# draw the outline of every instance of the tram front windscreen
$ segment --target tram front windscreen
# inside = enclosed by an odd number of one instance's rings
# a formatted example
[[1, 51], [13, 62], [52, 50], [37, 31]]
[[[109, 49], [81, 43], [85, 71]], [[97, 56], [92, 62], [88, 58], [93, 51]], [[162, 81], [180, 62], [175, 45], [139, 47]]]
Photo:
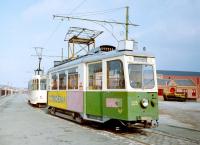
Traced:
[[154, 74], [153, 66], [152, 65], [142, 64], [129, 64], [128, 66], [129, 78], [130, 82], [130, 86], [133, 88], [140, 89], [138, 88], [146, 89], [150, 89], [154, 88], [155, 85]]

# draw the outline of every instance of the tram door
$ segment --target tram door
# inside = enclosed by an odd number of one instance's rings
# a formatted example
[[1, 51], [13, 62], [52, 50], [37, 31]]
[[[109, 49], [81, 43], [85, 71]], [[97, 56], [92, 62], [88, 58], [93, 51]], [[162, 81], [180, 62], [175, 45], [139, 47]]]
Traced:
[[123, 114], [123, 103], [127, 102], [124, 100], [127, 92], [123, 91], [125, 88], [125, 82], [124, 75], [123, 64], [121, 60], [117, 59], [118, 60], [107, 61], [106, 66], [107, 64], [106, 77], [107, 84], [106, 87], [107, 87], [103, 94], [103, 116], [105, 116], [115, 118], [121, 118], [123, 117], [122, 112]]
[[87, 64], [87, 83], [86, 100], [86, 114], [91, 115], [98, 116], [100, 116], [104, 115], [102, 113], [102, 62], [94, 62], [96, 63], [91, 63]]

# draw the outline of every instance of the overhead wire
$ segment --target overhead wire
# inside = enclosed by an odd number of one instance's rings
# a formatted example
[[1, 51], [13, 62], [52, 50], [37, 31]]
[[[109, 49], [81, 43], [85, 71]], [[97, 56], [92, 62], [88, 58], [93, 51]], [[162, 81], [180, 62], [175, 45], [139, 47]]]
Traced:
[[[93, 22], [99, 25], [108, 31], [117, 42], [119, 42], [119, 41], [116, 36], [115, 36], [113, 32], [112, 32], [105, 26], [104, 25], [97, 22]], [[111, 25], [111, 24], [110, 23], [110, 25]]]
[[[59, 22], [55, 28], [50, 34], [46, 41], [44, 42], [43, 46], [46, 46], [49, 41], [56, 33], [60, 27], [63, 21], [59, 21]], [[80, 8], [81, 5], [87, 1], [88, 0], [82, 0], [76, 7], [71, 10], [69, 14], [71, 15], [71, 14], [79, 8]]]
[[[45, 46], [48, 42], [54, 35], [60, 27], [62, 22], [63, 21], [59, 21], [59, 22], [56, 27], [51, 33], [45, 42], [44, 45]], [[87, 1], [88, 0], [83, 0], [74, 8], [73, 8], [69, 14], [71, 15], [75, 10], [76, 12], [76, 8], [77, 10], [83, 3]]]
[[[80, 14], [77, 16], [86, 16], [95, 15], [109, 13], [113, 13], [115, 11], [120, 10], [126, 7], [119, 7], [117, 8], [110, 9], [99, 11], [95, 11], [91, 12], [93, 11], [82, 13], [75, 13], [74, 15]], [[49, 36], [47, 40], [45, 41], [44, 46], [46, 46], [46, 45], [49, 41], [55, 34], [60, 27], [62, 23], [62, 21], [59, 21], [58, 25], [56, 27]], [[70, 13], [67, 15], [72, 15], [74, 11], [75, 11], [79, 8], [80, 8], [81, 5], [87, 1], [88, 0], [82, 0], [76, 7], [72, 9]], [[100, 25], [103, 27], [106, 27], [102, 25]], [[107, 31], [109, 30], [105, 28]], [[116, 37], [115, 39], [117, 40]]]
[[[120, 8], [106, 9], [108, 10], [94, 11], [86, 12], [74, 13], [73, 16], [85, 16], [96, 15], [100, 14], [113, 13], [115, 11], [124, 9], [126, 7], [118, 7]], [[61, 14], [64, 15], [72, 15], [70, 14]]]
[[[110, 9], [98, 11], [83, 12], [81, 13], [75, 13], [73, 12], [77, 10], [76, 9], [80, 8], [81, 5], [86, 2], [86, 0], [82, 0], [76, 7], [72, 9], [70, 13], [67, 15], [73, 15], [71, 14], [78, 16], [86, 16], [97, 15], [109, 13], [112, 13], [116, 11], [124, 9], [126, 7], [121, 7]], [[56, 32], [59, 28], [60, 27], [63, 20], [62, 18], [61, 20], [53, 31], [50, 35], [45, 43], [45, 45], [47, 44], [50, 39], [54, 36]], [[119, 41], [112, 31], [109, 30], [105, 25], [106, 24], [101, 24], [97, 22], [93, 22], [99, 25], [109, 32], [116, 41], [119, 42]], [[113, 31], [113, 27], [111, 24], [109, 24], [112, 28]]]

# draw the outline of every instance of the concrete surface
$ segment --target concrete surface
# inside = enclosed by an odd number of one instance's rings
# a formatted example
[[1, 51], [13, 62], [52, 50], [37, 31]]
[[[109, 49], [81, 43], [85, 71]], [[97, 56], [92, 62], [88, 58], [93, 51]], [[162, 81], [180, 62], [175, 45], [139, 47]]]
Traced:
[[86, 145], [137, 145], [141, 144], [168, 145], [195, 145], [200, 144], [200, 103], [196, 102], [177, 102], [161, 101], [159, 102], [160, 118], [159, 122], [160, 124], [158, 128], [152, 129], [133, 129], [129, 131], [122, 131], [118, 133], [114, 133], [106, 130], [107, 129], [98, 129], [92, 128], [85, 126], [80, 125], [70, 121], [49, 115], [46, 113], [46, 109], [35, 108], [27, 104], [27, 95], [13, 95], [15, 96], [0, 97], [0, 145], [45, 145], [43, 144], [52, 145], [79, 145], [77, 144]]

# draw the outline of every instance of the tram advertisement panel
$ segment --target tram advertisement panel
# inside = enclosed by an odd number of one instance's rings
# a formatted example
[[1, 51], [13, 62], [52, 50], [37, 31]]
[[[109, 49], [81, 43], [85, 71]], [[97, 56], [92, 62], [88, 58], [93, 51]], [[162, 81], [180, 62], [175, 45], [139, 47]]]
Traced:
[[65, 91], [48, 91], [48, 105], [54, 107], [62, 109], [67, 109], [67, 102], [66, 104], [67, 98], [67, 92]]

